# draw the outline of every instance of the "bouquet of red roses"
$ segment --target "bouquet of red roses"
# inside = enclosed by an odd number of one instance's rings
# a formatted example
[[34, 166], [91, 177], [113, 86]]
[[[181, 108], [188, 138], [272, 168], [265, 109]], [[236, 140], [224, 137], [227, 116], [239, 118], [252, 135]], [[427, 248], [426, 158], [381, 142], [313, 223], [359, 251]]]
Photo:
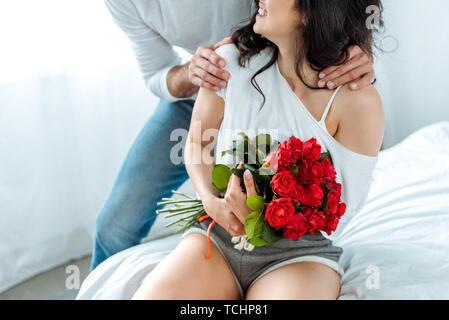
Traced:
[[[296, 240], [308, 232], [312, 233], [321, 230], [329, 235], [336, 230], [340, 219], [346, 211], [346, 204], [341, 202], [341, 184], [336, 182], [336, 172], [333, 166], [330, 154], [321, 152], [321, 147], [314, 138], [304, 142], [297, 138], [293, 137], [281, 143], [271, 139], [270, 135], [263, 134], [251, 139], [243, 133], [238, 133], [243, 139], [233, 141], [233, 148], [222, 153], [233, 155], [239, 164], [234, 168], [223, 165], [215, 165], [213, 172], [213, 184], [225, 194], [231, 175], [235, 174], [242, 178], [245, 170], [250, 170], [253, 176], [258, 196], [247, 197], [247, 205], [253, 211], [246, 219], [244, 224], [248, 242], [256, 247], [274, 243], [283, 238], [288, 238]], [[185, 225], [176, 232], [182, 231], [197, 221], [210, 217], [205, 213], [200, 200], [186, 195], [187, 200], [176, 200], [166, 199], [158, 204], [174, 204], [178, 207], [174, 209], [159, 210], [158, 213], [165, 212], [172, 212], [170, 217], [188, 212], [193, 213], [174, 222], [185, 222]], [[245, 192], [245, 187], [242, 179], [241, 187]], [[210, 223], [209, 232], [214, 223]], [[268, 150], [276, 150], [270, 154]]]

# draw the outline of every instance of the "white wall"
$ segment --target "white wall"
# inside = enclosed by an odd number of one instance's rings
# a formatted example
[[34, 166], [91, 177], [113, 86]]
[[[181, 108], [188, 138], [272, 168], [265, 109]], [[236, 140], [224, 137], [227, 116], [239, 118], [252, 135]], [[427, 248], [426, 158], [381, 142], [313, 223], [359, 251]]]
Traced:
[[375, 67], [378, 80], [376, 86], [380, 92], [383, 99], [387, 125], [384, 144], [386, 148], [390, 147], [406, 138], [409, 134], [426, 125], [445, 120], [449, 120], [449, 84], [447, 76], [449, 72], [449, 0], [383, 0], [385, 10], [384, 14], [386, 25], [383, 44], [385, 50], [397, 49], [390, 53], [378, 54], [378, 59]]
[[[0, 281], [0, 292], [29, 277], [72, 259], [91, 253], [96, 215], [106, 197], [127, 152], [143, 125], [153, 112], [159, 100], [146, 89], [127, 38], [115, 24], [103, 1], [80, 0], [0, 1]], [[187, 60], [189, 55], [175, 47]]]

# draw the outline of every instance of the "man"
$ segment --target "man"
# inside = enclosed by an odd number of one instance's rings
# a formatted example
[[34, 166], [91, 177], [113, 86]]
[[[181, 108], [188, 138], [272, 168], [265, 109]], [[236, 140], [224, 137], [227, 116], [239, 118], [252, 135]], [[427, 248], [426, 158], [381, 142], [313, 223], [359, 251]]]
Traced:
[[[132, 45], [146, 85], [150, 91], [161, 99], [154, 112], [143, 128], [130, 149], [113, 186], [97, 217], [94, 246], [91, 269], [113, 254], [138, 244], [148, 233], [156, 217], [157, 203], [164, 197], [171, 197], [171, 190], [179, 188], [188, 178], [184, 163], [174, 164], [170, 158], [171, 149], [180, 142], [170, 140], [171, 133], [176, 129], [189, 129], [193, 106], [200, 86], [215, 91], [226, 86], [230, 75], [222, 69], [227, 63], [213, 51], [221, 45], [232, 41], [228, 38], [235, 29], [249, 23], [251, 15], [257, 10], [255, 0], [104, 0], [116, 23], [128, 37]], [[331, 89], [354, 80], [355, 89], [365, 87], [374, 78], [373, 65], [369, 58], [357, 46], [351, 49], [351, 60], [345, 65], [338, 68], [330, 68], [323, 71], [327, 75], [321, 79], [319, 86], [327, 86]], [[175, 45], [183, 48], [193, 55], [192, 60], [182, 66], [181, 59], [171, 47]]]

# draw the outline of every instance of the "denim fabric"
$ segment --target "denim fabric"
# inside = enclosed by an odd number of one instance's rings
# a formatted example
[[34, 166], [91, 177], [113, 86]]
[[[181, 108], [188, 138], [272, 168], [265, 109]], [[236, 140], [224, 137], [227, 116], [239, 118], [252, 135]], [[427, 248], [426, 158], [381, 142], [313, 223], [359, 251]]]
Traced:
[[[184, 129], [188, 131], [193, 110], [194, 100], [184, 100], [173, 103], [160, 100], [155, 111], [145, 124], [134, 142], [123, 163], [108, 196], [98, 214], [96, 221], [95, 240], [92, 257], [91, 270], [107, 258], [120, 251], [139, 244], [143, 238], [147, 236], [157, 216], [155, 211], [162, 208], [156, 204], [164, 197], [171, 197], [171, 190], [176, 190], [189, 178], [183, 160], [183, 151], [187, 135], [182, 140], [170, 141], [172, 132], [176, 129]], [[177, 150], [181, 160], [181, 164], [175, 164], [171, 161], [170, 153]]]

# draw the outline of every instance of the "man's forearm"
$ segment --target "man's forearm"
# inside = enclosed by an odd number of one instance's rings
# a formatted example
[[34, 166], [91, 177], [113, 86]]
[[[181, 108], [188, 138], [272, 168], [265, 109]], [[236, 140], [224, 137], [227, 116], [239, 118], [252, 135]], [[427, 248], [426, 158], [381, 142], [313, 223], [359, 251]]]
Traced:
[[194, 85], [190, 80], [189, 75], [189, 68], [190, 62], [183, 65], [173, 67], [167, 74], [167, 85], [168, 89], [173, 96], [179, 98], [188, 98], [192, 96], [196, 92], [199, 90], [199, 87]]

